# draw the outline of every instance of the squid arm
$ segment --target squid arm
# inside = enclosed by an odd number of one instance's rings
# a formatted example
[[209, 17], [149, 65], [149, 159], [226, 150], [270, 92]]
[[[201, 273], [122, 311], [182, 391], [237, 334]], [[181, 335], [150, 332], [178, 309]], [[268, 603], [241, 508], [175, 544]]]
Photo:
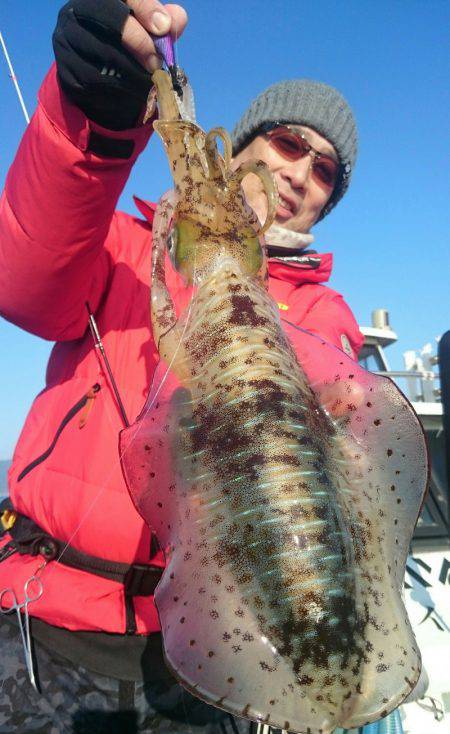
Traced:
[[156, 211], [153, 228], [152, 276], [151, 297], [151, 320], [154, 339], [160, 356], [172, 368], [179, 379], [183, 380], [186, 376], [186, 371], [182, 366], [185, 361], [185, 352], [182, 342], [182, 335], [172, 299], [167, 288], [165, 277], [165, 263], [166, 245], [175, 203], [175, 193], [171, 191], [163, 196]]
[[250, 173], [255, 175], [261, 180], [267, 199], [267, 212], [265, 222], [261, 226], [257, 234], [263, 234], [271, 225], [275, 218], [276, 209], [279, 199], [277, 187], [274, 177], [272, 173], [264, 162], [260, 160], [250, 160], [242, 163], [231, 176], [228, 183], [239, 188], [243, 179]]

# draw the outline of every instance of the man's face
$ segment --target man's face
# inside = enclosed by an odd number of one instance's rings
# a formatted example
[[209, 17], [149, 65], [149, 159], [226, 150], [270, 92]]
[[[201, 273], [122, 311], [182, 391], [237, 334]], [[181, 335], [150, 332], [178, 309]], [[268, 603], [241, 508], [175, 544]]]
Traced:
[[[295, 161], [287, 160], [271, 145], [269, 136], [264, 134], [258, 136], [233, 159], [233, 168], [235, 169], [246, 160], [263, 160], [275, 176], [280, 197], [280, 203], [277, 208], [275, 221], [280, 225], [296, 232], [307, 233], [317, 220], [333, 191], [333, 185], [322, 183], [312, 170], [313, 158], [308, 154]], [[261, 181], [257, 176], [250, 174], [244, 178], [242, 185], [248, 202], [263, 222], [267, 211], [267, 201]], [[301, 132], [315, 151], [328, 155], [338, 163], [339, 159], [333, 146], [322, 136], [312, 129], [305, 126], [291, 124], [288, 128]]]

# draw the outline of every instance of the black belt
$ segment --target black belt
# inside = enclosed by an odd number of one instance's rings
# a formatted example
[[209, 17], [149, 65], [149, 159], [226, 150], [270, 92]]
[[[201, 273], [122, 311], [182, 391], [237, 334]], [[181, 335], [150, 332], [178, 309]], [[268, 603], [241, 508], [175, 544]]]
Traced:
[[[125, 596], [152, 596], [164, 570], [155, 566], [140, 564], [128, 564], [106, 560], [80, 551], [50, 535], [28, 517], [15, 512], [15, 519], [8, 531], [12, 539], [0, 552], [0, 561], [17, 552], [21, 555], [41, 556], [48, 561], [56, 559], [58, 563], [105, 578], [124, 584]], [[6, 500], [0, 504], [0, 513], [6, 510], [13, 511], [10, 501]]]

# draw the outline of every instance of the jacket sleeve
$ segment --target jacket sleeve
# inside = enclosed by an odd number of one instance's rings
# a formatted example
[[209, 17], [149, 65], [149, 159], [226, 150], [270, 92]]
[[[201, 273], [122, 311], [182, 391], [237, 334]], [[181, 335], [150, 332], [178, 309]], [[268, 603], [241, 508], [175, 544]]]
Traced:
[[298, 325], [307, 330], [322, 337], [348, 354], [352, 358], [356, 359], [364, 341], [364, 337], [360, 330], [353, 314], [341, 295], [329, 288], [323, 288], [321, 295], [315, 302]]
[[[67, 99], [59, 87], [53, 65], [41, 88], [37, 109], [26, 131], [8, 175], [0, 204], [0, 311], [6, 319], [29, 331], [49, 340], [69, 340], [81, 337], [86, 327], [85, 301], [89, 300], [92, 310], [96, 309], [106, 289], [111, 269], [111, 260], [104, 243], [116, 230], [111, 224], [118, 198], [123, 189], [135, 160], [145, 146], [152, 131], [152, 124], [131, 130], [109, 131], [95, 124]], [[111, 140], [114, 147], [112, 155], [121, 157], [106, 157], [104, 151], [111, 150]]]

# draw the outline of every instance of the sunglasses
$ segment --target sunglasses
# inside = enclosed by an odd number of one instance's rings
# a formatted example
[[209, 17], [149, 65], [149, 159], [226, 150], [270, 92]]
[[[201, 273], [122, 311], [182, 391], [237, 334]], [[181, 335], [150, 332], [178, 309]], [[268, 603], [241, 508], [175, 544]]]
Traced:
[[335, 160], [329, 156], [314, 149], [300, 131], [294, 130], [287, 126], [280, 123], [268, 123], [267, 126], [263, 126], [260, 131], [268, 136], [271, 145], [281, 156], [290, 161], [297, 161], [309, 154], [312, 159], [312, 174], [317, 180], [328, 187], [334, 187], [338, 177], [340, 169], [340, 164]]

